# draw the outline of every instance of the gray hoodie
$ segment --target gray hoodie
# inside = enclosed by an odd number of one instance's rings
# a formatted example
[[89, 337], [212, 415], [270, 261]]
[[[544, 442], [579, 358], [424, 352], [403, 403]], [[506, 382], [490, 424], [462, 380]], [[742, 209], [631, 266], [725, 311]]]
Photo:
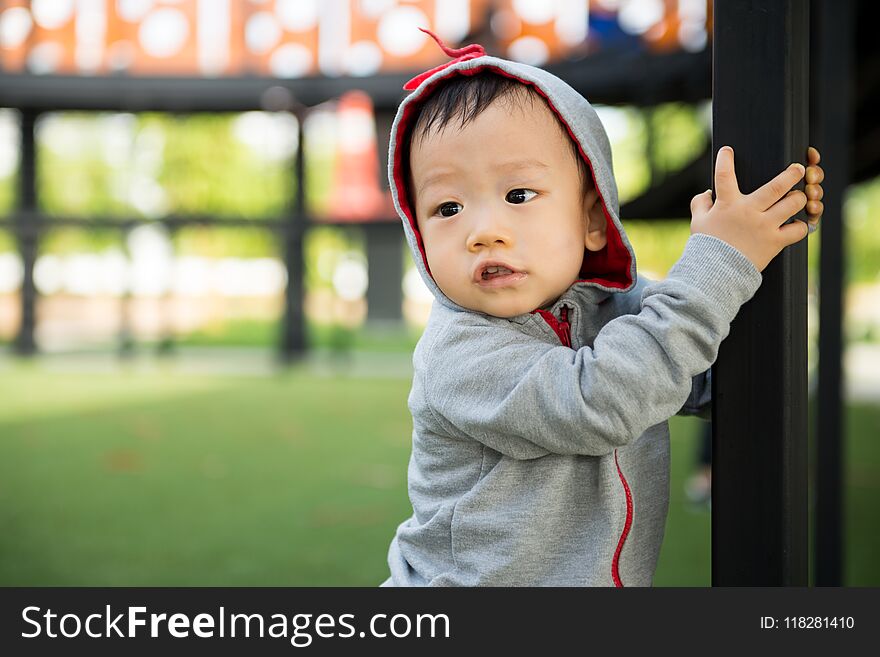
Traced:
[[[413, 421], [412, 452], [408, 469], [408, 491], [414, 514], [398, 526], [387, 556], [391, 575], [381, 586], [507, 586], [512, 585], [651, 586], [664, 532], [669, 496], [669, 417], [675, 414], [704, 412], [710, 396], [708, 372], [738, 310], [758, 289], [762, 276], [744, 255], [718, 238], [702, 234], [691, 235], [682, 255], [663, 281], [653, 283], [637, 276], [635, 255], [619, 219], [619, 206], [608, 138], [593, 107], [569, 85], [544, 70], [485, 55], [477, 45], [456, 51], [458, 59], [415, 78], [406, 88], [415, 89], [400, 104], [392, 129], [389, 156], [391, 190], [417, 269], [436, 299], [426, 329], [415, 350], [413, 383], [408, 402]], [[415, 107], [444, 79], [491, 68], [531, 86], [543, 96], [577, 142], [595, 180], [607, 222], [608, 245], [600, 252], [586, 252], [581, 277], [550, 308], [503, 319], [460, 307], [444, 295], [430, 275], [414, 215], [407, 198], [403, 160]]]

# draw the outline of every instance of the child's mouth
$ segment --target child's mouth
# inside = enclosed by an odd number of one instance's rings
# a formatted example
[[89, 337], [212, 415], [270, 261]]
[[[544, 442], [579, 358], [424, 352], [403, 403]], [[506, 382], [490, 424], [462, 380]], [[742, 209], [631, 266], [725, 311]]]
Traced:
[[493, 266], [485, 269], [482, 273], [482, 280], [490, 280], [496, 278], [505, 276], [514, 273], [509, 269], [502, 266]]
[[483, 287], [501, 287], [517, 283], [528, 275], [523, 272], [516, 272], [504, 266], [493, 266], [485, 269], [481, 274], [478, 284]]

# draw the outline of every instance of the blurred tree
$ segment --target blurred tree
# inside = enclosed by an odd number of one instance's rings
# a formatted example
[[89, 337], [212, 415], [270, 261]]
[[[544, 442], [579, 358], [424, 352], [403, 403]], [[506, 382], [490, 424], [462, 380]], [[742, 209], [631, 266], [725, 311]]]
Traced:
[[[45, 115], [38, 126], [40, 201], [47, 214], [83, 216], [83, 228], [58, 228], [48, 231], [40, 246], [40, 253], [94, 251], [122, 243], [117, 231], [89, 229], [88, 216], [150, 217], [170, 213], [269, 218], [282, 215], [291, 207], [296, 191], [292, 178], [292, 159], [296, 129], [295, 118], [286, 114], [259, 113], [173, 116], [161, 114], [98, 114], [65, 112]], [[602, 116], [611, 137], [615, 171], [622, 203], [642, 193], [651, 182], [647, 160], [647, 120], [654, 127], [653, 148], [656, 171], [661, 174], [682, 167], [704, 148], [707, 135], [705, 108], [669, 103], [641, 112], [632, 108], [605, 108]], [[849, 282], [877, 282], [880, 275], [880, 232], [874, 228], [880, 209], [880, 178], [850, 187], [846, 202]], [[256, 257], [280, 255], [272, 232], [231, 227], [211, 228], [195, 227], [179, 230], [174, 237], [177, 252], [212, 257]], [[681, 223], [627, 221], [627, 229], [638, 253], [640, 270], [663, 275], [678, 256], [689, 233], [686, 216]], [[323, 110], [313, 116], [325, 126], [310, 138], [307, 124], [307, 186], [310, 212], [319, 217], [327, 212], [335, 151], [330, 112]], [[307, 238], [307, 286], [332, 290], [332, 269], [326, 265], [348, 250], [363, 250], [358, 228], [319, 227]], [[14, 207], [16, 171], [7, 167], [0, 174], [0, 215], [8, 215]], [[815, 272], [822, 231], [811, 238], [810, 269]], [[0, 230], [0, 252], [16, 250], [12, 233]], [[12, 126], [18, 116], [4, 111], [1, 118]], [[277, 134], [285, 135], [281, 144], [273, 143]]]

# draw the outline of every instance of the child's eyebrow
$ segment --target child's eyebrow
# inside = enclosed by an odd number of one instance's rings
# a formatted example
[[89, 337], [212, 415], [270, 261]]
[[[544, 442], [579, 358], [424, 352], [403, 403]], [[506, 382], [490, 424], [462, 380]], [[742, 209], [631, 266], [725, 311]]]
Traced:
[[542, 161], [535, 159], [518, 159], [499, 164], [497, 168], [507, 170], [518, 170], [532, 168], [548, 170], [552, 167]]
[[458, 176], [459, 172], [449, 171], [442, 171], [430, 175], [417, 190], [417, 196], [421, 197], [428, 188], [437, 183], [448, 178], [454, 178]]
[[[499, 170], [510, 171], [515, 171], [527, 169], [540, 169], [546, 171], [551, 169], [551, 166], [542, 161], [535, 159], [517, 159], [498, 164], [495, 168]], [[417, 190], [417, 195], [421, 196], [429, 187], [448, 178], [454, 178], [461, 174], [456, 171], [441, 171], [429, 176]]]

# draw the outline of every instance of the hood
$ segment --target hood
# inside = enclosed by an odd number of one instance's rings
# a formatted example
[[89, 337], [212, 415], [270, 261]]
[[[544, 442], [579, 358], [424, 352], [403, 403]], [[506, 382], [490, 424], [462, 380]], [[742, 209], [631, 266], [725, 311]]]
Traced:
[[617, 188], [613, 175], [611, 150], [607, 135], [592, 105], [570, 86], [559, 78], [539, 68], [487, 55], [481, 46], [474, 44], [458, 49], [448, 49], [431, 31], [422, 30], [430, 35], [453, 60], [423, 73], [409, 81], [403, 89], [412, 91], [400, 104], [391, 129], [388, 164], [389, 183], [395, 208], [400, 216], [415, 263], [425, 283], [440, 303], [455, 310], [464, 310], [441, 291], [431, 275], [414, 211], [410, 206], [406, 188], [405, 161], [404, 155], [409, 143], [409, 133], [418, 108], [443, 81], [458, 75], [473, 75], [485, 69], [516, 79], [534, 88], [547, 102], [574, 141], [593, 178], [607, 223], [607, 245], [598, 252], [585, 250], [584, 264], [579, 278], [571, 287], [586, 286], [612, 293], [628, 292], [636, 282], [636, 261], [634, 252], [620, 222]]

